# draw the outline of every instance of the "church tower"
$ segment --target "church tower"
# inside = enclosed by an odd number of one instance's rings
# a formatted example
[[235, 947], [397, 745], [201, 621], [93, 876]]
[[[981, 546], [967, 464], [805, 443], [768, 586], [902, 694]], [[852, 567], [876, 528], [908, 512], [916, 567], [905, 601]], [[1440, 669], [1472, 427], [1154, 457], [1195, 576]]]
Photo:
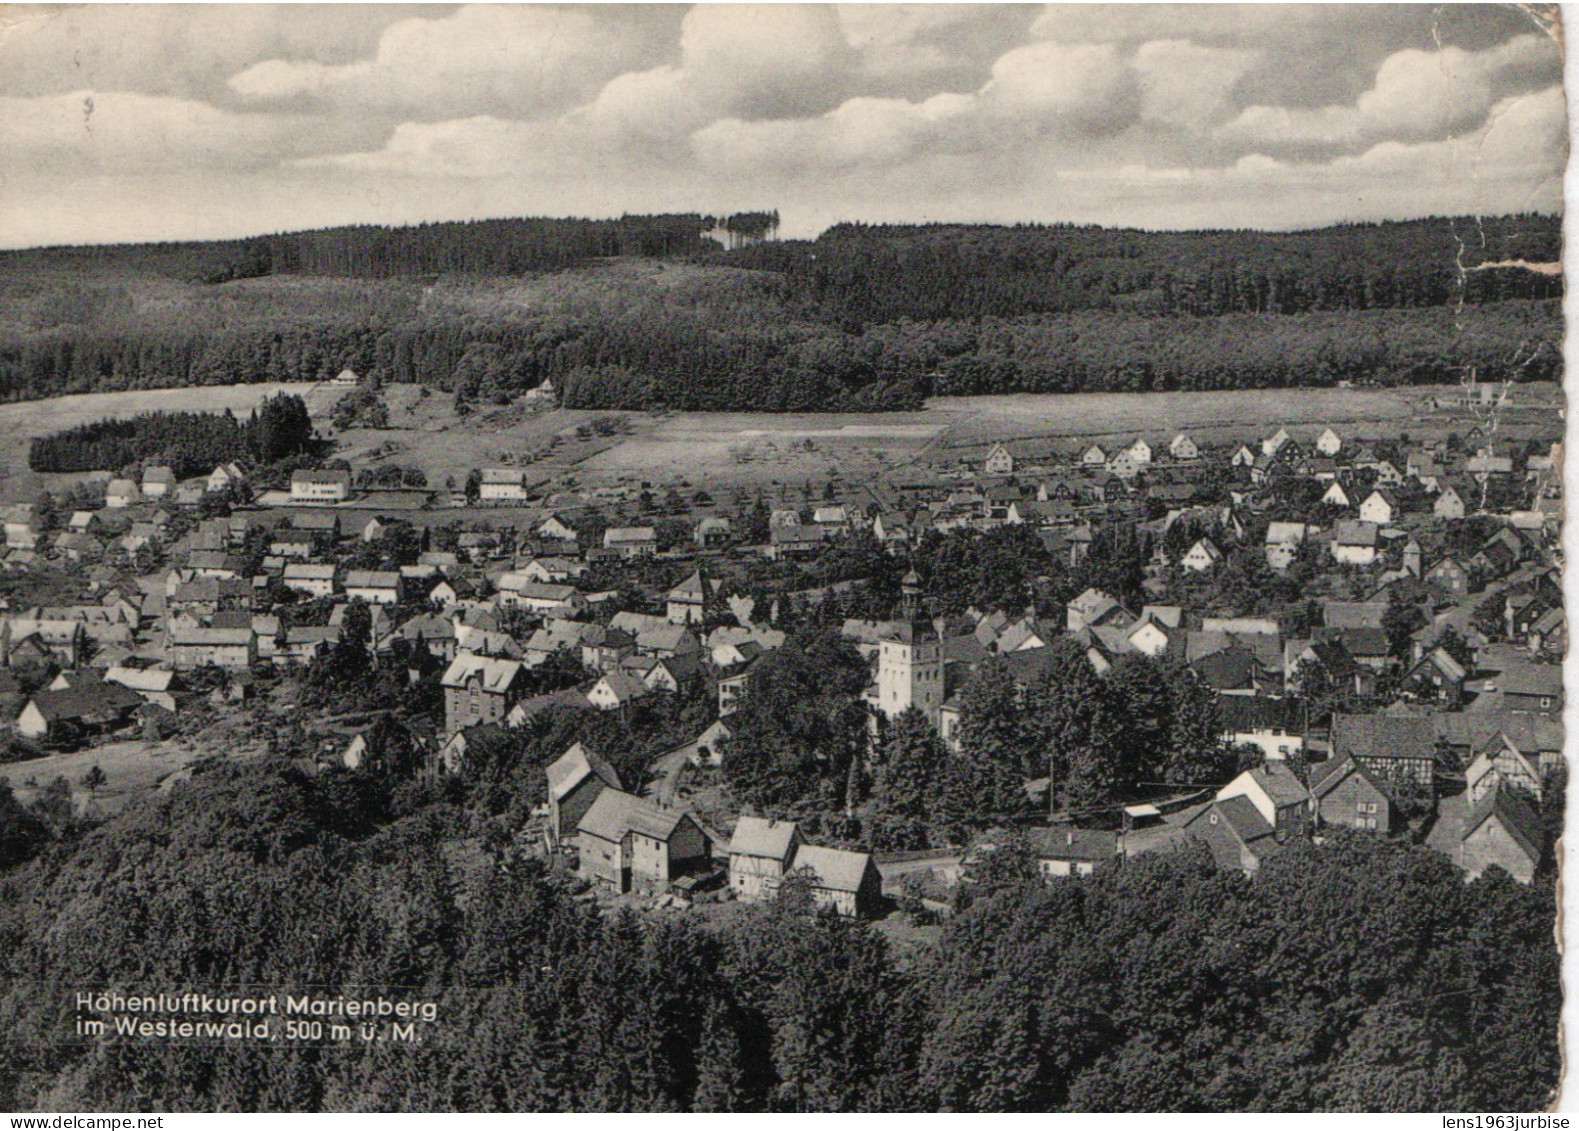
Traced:
[[941, 642], [933, 624], [921, 614], [920, 577], [912, 570], [902, 579], [903, 614], [880, 639], [878, 674], [878, 707], [886, 717], [893, 718], [914, 705], [935, 725], [944, 699], [944, 680]]

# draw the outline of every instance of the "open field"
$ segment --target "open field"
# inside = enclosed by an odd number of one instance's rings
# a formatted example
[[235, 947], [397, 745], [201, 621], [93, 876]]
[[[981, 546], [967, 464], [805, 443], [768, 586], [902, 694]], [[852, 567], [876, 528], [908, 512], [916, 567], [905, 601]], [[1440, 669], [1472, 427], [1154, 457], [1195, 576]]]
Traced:
[[[978, 455], [984, 446], [1002, 439], [1021, 457], [1064, 455], [1088, 442], [1145, 435], [1157, 442], [1182, 429], [1206, 442], [1248, 441], [1281, 424], [1311, 432], [1329, 424], [1361, 440], [1405, 430], [1420, 438], [1491, 421], [1489, 410], [1433, 411], [1430, 400], [1449, 387], [1427, 386], [1380, 389], [1319, 388], [1116, 394], [1030, 394], [932, 399], [923, 411], [861, 414], [649, 413], [480, 406], [467, 416], [456, 415], [449, 394], [412, 385], [389, 385], [382, 391], [392, 426], [335, 433], [339, 453], [357, 466], [392, 464], [420, 468], [434, 489], [461, 483], [473, 466], [518, 465], [537, 483], [573, 476], [584, 485], [643, 480], [745, 488], [835, 477], [860, 481], [918, 462]], [[92, 420], [156, 409], [244, 412], [281, 390], [301, 393], [325, 435], [328, 411], [345, 390], [314, 383], [219, 386], [87, 395], [0, 406], [0, 502], [29, 501], [42, 488], [58, 489], [84, 476], [36, 475], [26, 470], [27, 442], [33, 437]], [[609, 415], [624, 421], [622, 435], [577, 437], [577, 427]], [[1558, 403], [1555, 385], [1516, 386], [1517, 403]], [[1531, 418], [1529, 409], [1502, 411], [1504, 421]], [[1559, 428], [1549, 410], [1539, 419]]]
[[182, 741], [156, 742], [130, 740], [110, 743], [76, 752], [59, 754], [21, 762], [0, 764], [0, 778], [8, 779], [19, 801], [29, 802], [56, 777], [63, 776], [72, 786], [75, 804], [82, 806], [89, 802], [88, 792], [81, 784], [82, 776], [95, 764], [106, 774], [106, 782], [91, 799], [105, 813], [114, 813], [137, 797], [159, 788], [161, 782], [190, 764], [214, 752]]

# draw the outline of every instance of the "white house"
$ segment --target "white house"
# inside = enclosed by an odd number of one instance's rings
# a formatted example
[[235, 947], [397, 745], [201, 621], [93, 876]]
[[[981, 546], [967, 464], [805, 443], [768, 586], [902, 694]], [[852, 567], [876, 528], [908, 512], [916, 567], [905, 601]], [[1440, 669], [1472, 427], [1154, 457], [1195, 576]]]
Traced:
[[1341, 564], [1368, 566], [1376, 561], [1378, 528], [1374, 523], [1360, 521], [1339, 523], [1334, 533], [1331, 545], [1331, 552], [1334, 559]]
[[1269, 456], [1274, 456], [1292, 439], [1286, 429], [1280, 427], [1276, 432], [1261, 441], [1262, 454]]
[[1174, 437], [1170, 443], [1169, 448], [1170, 455], [1177, 460], [1193, 460], [1199, 457], [1200, 453], [1198, 446], [1193, 439], [1186, 434], [1181, 432]]
[[1181, 559], [1181, 567], [1192, 572], [1204, 572], [1213, 568], [1223, 560], [1223, 554], [1209, 539], [1203, 538], [1196, 541]]
[[111, 480], [106, 490], [105, 501], [105, 506], [111, 508], [124, 508], [132, 505], [140, 500], [140, 492], [136, 483], [129, 479], [117, 478]]
[[1013, 456], [1002, 443], [995, 443], [988, 453], [984, 462], [983, 469], [985, 474], [995, 476], [1011, 475], [1016, 465]]
[[478, 489], [479, 502], [493, 504], [526, 502], [527, 496], [524, 472], [513, 468], [483, 468], [480, 472], [480, 483]]
[[1323, 504], [1340, 507], [1347, 507], [1351, 505], [1350, 498], [1339, 481], [1333, 480], [1320, 499]]
[[292, 502], [339, 502], [349, 498], [351, 485], [351, 473], [341, 470], [299, 470], [293, 473], [290, 485], [290, 497]]
[[1287, 569], [1292, 564], [1300, 546], [1304, 542], [1307, 532], [1307, 526], [1301, 522], [1269, 522], [1265, 539], [1265, 552], [1268, 565], [1274, 570], [1280, 572]]
[[1384, 526], [1390, 525], [1398, 509], [1397, 501], [1389, 492], [1374, 488], [1361, 504], [1358, 512], [1361, 520]]
[[345, 575], [344, 589], [347, 599], [360, 599], [370, 604], [393, 605], [399, 602], [401, 574], [397, 571], [352, 570]]
[[162, 498], [173, 490], [177, 481], [172, 469], [167, 466], [156, 466], [145, 469], [142, 479], [142, 492], [146, 498]]
[[1125, 449], [1125, 453], [1129, 455], [1135, 464], [1140, 465], [1149, 464], [1153, 459], [1153, 450], [1147, 441], [1142, 437], [1138, 437]]
[[334, 589], [336, 568], [333, 564], [291, 563], [285, 566], [282, 577], [282, 581], [285, 587], [312, 597], [332, 596]]
[[1080, 459], [1081, 463], [1087, 466], [1101, 466], [1107, 463], [1107, 457], [1103, 449], [1098, 444], [1093, 444], [1085, 450]]
[[1326, 427], [1317, 439], [1315, 445], [1316, 450], [1321, 454], [1330, 457], [1336, 456], [1342, 450], [1342, 438], [1330, 427]]

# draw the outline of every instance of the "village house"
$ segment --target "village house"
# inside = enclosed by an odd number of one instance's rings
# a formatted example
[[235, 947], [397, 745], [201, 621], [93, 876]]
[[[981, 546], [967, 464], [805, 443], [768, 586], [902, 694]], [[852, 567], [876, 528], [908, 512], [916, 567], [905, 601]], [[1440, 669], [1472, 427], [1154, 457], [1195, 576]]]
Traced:
[[1343, 445], [1342, 439], [1334, 429], [1327, 427], [1320, 433], [1315, 442], [1315, 450], [1325, 457], [1335, 457], [1341, 452]]
[[1368, 494], [1359, 507], [1359, 519], [1382, 526], [1390, 525], [1400, 510], [1397, 500], [1389, 490], [1375, 489]]
[[542, 583], [525, 579], [524, 573], [516, 572], [502, 576], [499, 582], [499, 603], [503, 606], [518, 606], [540, 614], [575, 615], [587, 609], [587, 599], [572, 585]]
[[807, 559], [815, 556], [821, 549], [824, 538], [823, 528], [813, 524], [796, 524], [776, 525], [769, 528], [770, 539], [762, 554], [770, 560], [786, 560]]
[[1181, 567], [1186, 571], [1199, 573], [1209, 571], [1222, 562], [1223, 554], [1210, 539], [1203, 538], [1196, 541], [1180, 560]]
[[1283, 762], [1272, 761], [1258, 768], [1243, 772], [1217, 791], [1218, 802], [1240, 797], [1247, 798], [1264, 821], [1282, 838], [1293, 835], [1301, 835], [1308, 829], [1310, 794], [1291, 768]]
[[334, 564], [314, 563], [293, 563], [285, 564], [282, 574], [282, 584], [287, 588], [311, 597], [328, 597], [334, 594], [337, 568]]
[[218, 493], [230, 488], [239, 486], [247, 480], [243, 470], [235, 463], [231, 462], [217, 465], [206, 479], [206, 488], [209, 493]]
[[289, 492], [291, 503], [335, 503], [348, 500], [351, 489], [351, 477], [349, 472], [340, 470], [297, 470], [292, 475]]
[[1046, 883], [1063, 877], [1092, 875], [1098, 870], [1117, 864], [1119, 857], [1118, 836], [1113, 830], [1083, 829], [1070, 825], [1061, 825], [1043, 830], [1036, 830], [1031, 836], [1031, 849], [1037, 860], [1038, 871]]
[[705, 831], [689, 812], [660, 805], [610, 787], [601, 790], [578, 822], [579, 874], [602, 890], [618, 894], [630, 892], [659, 893], [668, 891], [675, 881], [711, 869], [711, 843]]
[[732, 536], [732, 526], [729, 517], [709, 516], [700, 519], [693, 533], [693, 541], [700, 549], [719, 549], [728, 546]]
[[1377, 553], [1378, 529], [1374, 523], [1359, 521], [1347, 521], [1338, 524], [1331, 541], [1331, 554], [1334, 560], [1343, 565], [1369, 566], [1375, 562]]
[[346, 574], [344, 580], [344, 593], [347, 600], [359, 599], [369, 604], [382, 605], [393, 605], [399, 603], [401, 584], [399, 571], [350, 570]]
[[802, 842], [796, 822], [748, 816], [741, 816], [737, 822], [728, 847], [729, 871], [729, 885], [737, 899], [750, 902], [767, 899], [775, 895], [782, 880], [792, 869], [792, 862]]
[[1305, 718], [1304, 706], [1298, 699], [1257, 695], [1221, 694], [1216, 702], [1223, 740], [1233, 746], [1248, 745], [1256, 747], [1268, 761], [1285, 761], [1297, 757], [1304, 750]]
[[627, 707], [651, 694], [651, 690], [643, 680], [623, 670], [616, 670], [603, 675], [586, 693], [587, 700], [599, 710], [612, 711]]
[[869, 919], [876, 917], [882, 906], [881, 875], [870, 854], [803, 844], [796, 850], [790, 873], [808, 871], [811, 882], [810, 893], [815, 904], [831, 908], [843, 917]]
[[503, 722], [524, 694], [526, 668], [519, 661], [481, 656], [464, 652], [457, 655], [440, 680], [445, 692], [446, 731], [451, 734], [474, 725]]
[[623, 528], [610, 528], [605, 532], [603, 544], [605, 549], [614, 552], [617, 556], [627, 559], [653, 556], [657, 551], [657, 540], [655, 528], [648, 526]]
[[1190, 461], [1199, 458], [1200, 452], [1198, 445], [1190, 436], [1182, 432], [1175, 435], [1169, 445], [1169, 453], [1175, 460], [1184, 461]]
[[595, 799], [605, 790], [621, 790], [618, 772], [605, 760], [578, 741], [546, 768], [548, 789], [549, 833], [555, 845], [573, 843], [577, 835], [580, 823]]
[[1448, 598], [1456, 603], [1469, 595], [1470, 573], [1467, 567], [1456, 558], [1449, 556], [1441, 559], [1425, 571], [1423, 580], [1439, 589]]
[[87, 632], [82, 622], [73, 619], [20, 616], [5, 619], [3, 640], [6, 650], [6, 665], [11, 668], [38, 666], [54, 663], [63, 668], [74, 669], [81, 663], [87, 643]]
[[1351, 757], [1377, 781], [1389, 785], [1402, 782], [1431, 788], [1435, 779], [1436, 745], [1436, 726], [1430, 718], [1417, 716], [1363, 715], [1334, 713], [1331, 725], [1331, 751], [1334, 758]]
[[1517, 747], [1505, 733], [1498, 732], [1477, 754], [1465, 772], [1466, 792], [1469, 803], [1473, 806], [1497, 788], [1512, 788], [1539, 802], [1543, 791], [1542, 775], [1537, 763]]
[[99, 681], [89, 681], [77, 686], [37, 692], [22, 709], [16, 720], [16, 730], [22, 737], [38, 741], [64, 742], [110, 731], [126, 724], [143, 701], [135, 692], [118, 684]]
[[188, 670], [210, 666], [231, 669], [250, 668], [257, 660], [257, 644], [250, 625], [245, 628], [173, 627], [169, 634], [168, 657], [175, 670]]
[[528, 498], [525, 481], [525, 472], [515, 468], [483, 468], [480, 472], [480, 481], [478, 485], [478, 501], [485, 505], [524, 504]]
[[668, 619], [677, 624], [700, 624], [707, 620], [712, 613], [715, 598], [716, 584], [698, 569], [668, 592], [666, 599], [666, 611]]
[[1283, 572], [1291, 566], [1307, 534], [1306, 523], [1274, 521], [1269, 523], [1265, 537], [1265, 555], [1269, 567], [1278, 572]]
[[1539, 816], [1532, 806], [1510, 789], [1494, 788], [1469, 809], [1456, 861], [1472, 880], [1494, 865], [1500, 867], [1520, 883], [1530, 884], [1541, 858], [1544, 839]]
[[983, 473], [989, 476], [1007, 476], [1013, 474], [1015, 467], [1014, 457], [1003, 443], [994, 443], [983, 462]]
[[1346, 508], [1351, 505], [1350, 498], [1341, 481], [1334, 479], [1320, 498], [1320, 502], [1327, 506], [1339, 508]]
[[132, 480], [124, 478], [111, 479], [105, 492], [105, 507], [113, 509], [124, 509], [141, 501], [141, 493], [136, 483]]
[[1386, 833], [1392, 829], [1392, 805], [1388, 795], [1368, 772], [1350, 756], [1346, 755], [1310, 767], [1309, 776], [1313, 811], [1318, 824], [1325, 827], [1351, 828]]
[[156, 466], [145, 469], [142, 477], [141, 488], [143, 496], [149, 499], [163, 498], [175, 489], [177, 480], [171, 468], [167, 466]]
[[1094, 467], [1106, 465], [1108, 458], [1103, 450], [1098, 444], [1092, 444], [1081, 454], [1079, 462], [1088, 467]]

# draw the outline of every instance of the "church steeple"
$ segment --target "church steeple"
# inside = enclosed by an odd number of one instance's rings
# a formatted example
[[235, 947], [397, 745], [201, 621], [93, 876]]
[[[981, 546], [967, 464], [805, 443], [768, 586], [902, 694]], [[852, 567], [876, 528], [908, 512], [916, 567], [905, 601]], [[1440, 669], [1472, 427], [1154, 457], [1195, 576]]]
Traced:
[[902, 607], [902, 618], [908, 621], [914, 621], [920, 613], [921, 603], [921, 580], [917, 572], [912, 567], [901, 581]]

